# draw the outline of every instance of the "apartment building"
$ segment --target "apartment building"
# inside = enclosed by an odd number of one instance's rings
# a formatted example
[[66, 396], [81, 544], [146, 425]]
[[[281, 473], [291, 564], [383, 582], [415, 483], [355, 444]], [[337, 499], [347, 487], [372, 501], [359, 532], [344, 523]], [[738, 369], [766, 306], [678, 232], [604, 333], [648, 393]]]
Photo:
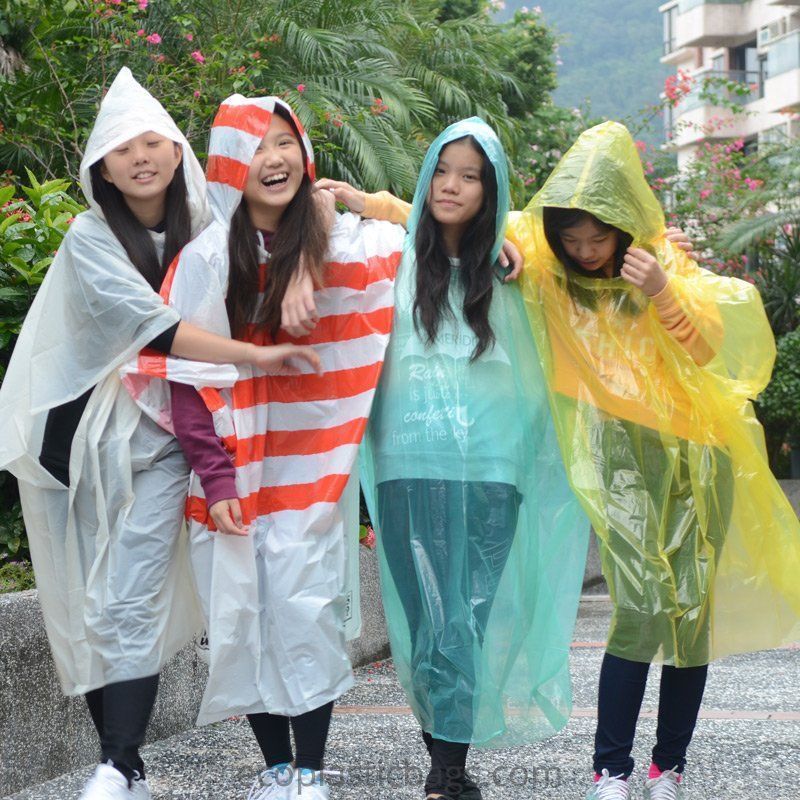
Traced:
[[[659, 7], [664, 23], [664, 46], [662, 62], [692, 76], [691, 89], [665, 119], [668, 145], [677, 151], [679, 167], [685, 164], [704, 141], [732, 138], [743, 138], [748, 148], [773, 137], [785, 135], [800, 136], [800, 0], [670, 0]], [[730, 110], [703, 96], [704, 78], [718, 78], [741, 83], [743, 95], [737, 92], [735, 96], [748, 112], [734, 117]]]

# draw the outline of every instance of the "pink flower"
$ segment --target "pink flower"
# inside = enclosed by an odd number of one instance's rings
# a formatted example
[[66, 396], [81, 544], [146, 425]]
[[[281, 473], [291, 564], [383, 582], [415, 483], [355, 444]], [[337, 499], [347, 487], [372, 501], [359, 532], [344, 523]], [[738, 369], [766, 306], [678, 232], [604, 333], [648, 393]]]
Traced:
[[367, 548], [372, 549], [375, 547], [376, 539], [374, 529], [370, 526], [366, 526], [365, 533], [364, 535], [360, 537], [360, 543]]
[[185, 35], [186, 40], [190, 42], [194, 41], [194, 37], [192, 33], [189, 33]]
[[303, 93], [304, 92], [306, 88], [305, 84], [300, 83], [302, 84], [298, 84], [296, 88], [299, 93]]
[[339, 128], [343, 126], [343, 123], [341, 119], [336, 118], [332, 120], [332, 124], [336, 127]]
[[156, 45], [160, 44], [162, 40], [160, 35], [157, 33], [152, 33], [146, 37], [146, 41], [151, 44]]
[[148, 0], [137, 0], [138, 7], [140, 11], [144, 11], [147, 9], [148, 5]]
[[643, 152], [647, 149], [647, 145], [644, 141], [638, 140], [634, 142], [637, 149], [639, 152]]
[[755, 191], [763, 185], [763, 181], [755, 179], [748, 178], [744, 181], [750, 191]]
[[707, 199], [712, 193], [712, 189], [704, 189], [700, 191], [700, 199], [703, 200]]
[[195, 90], [193, 94], [194, 98], [198, 98], [202, 95], [201, 94], [199, 90]]
[[145, 35], [145, 31], [144, 29], [140, 29], [136, 31], [136, 35], [140, 37], [146, 36]]
[[204, 64], [206, 59], [205, 58], [200, 50], [196, 50], [190, 53], [191, 58], [195, 60], [199, 64]]

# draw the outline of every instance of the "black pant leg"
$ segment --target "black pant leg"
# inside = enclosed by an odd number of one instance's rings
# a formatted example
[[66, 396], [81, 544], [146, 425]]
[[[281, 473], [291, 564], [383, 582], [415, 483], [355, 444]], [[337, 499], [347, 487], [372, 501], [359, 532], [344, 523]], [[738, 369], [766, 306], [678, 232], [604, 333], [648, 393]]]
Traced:
[[265, 713], [247, 714], [247, 718], [263, 756], [267, 767], [270, 768], [278, 764], [293, 762], [294, 758], [292, 751], [290, 735], [290, 718], [286, 716]]
[[296, 768], [303, 769], [321, 770], [322, 767], [334, 703], [332, 701], [316, 709], [291, 718], [291, 724], [295, 739], [296, 753]]
[[606, 653], [601, 668], [598, 698], [598, 722], [595, 737], [594, 769], [597, 774], [606, 768], [611, 776], [623, 775], [628, 776], [633, 772], [634, 762], [630, 755], [634, 739], [636, 726], [646, 686], [649, 664], [631, 661]]
[[466, 770], [466, 762], [469, 745], [464, 743], [453, 742], [432, 738], [431, 755], [431, 769], [425, 783], [425, 795], [436, 794], [441, 794], [457, 800], [461, 794]]
[[144, 741], [147, 728], [158, 691], [159, 675], [149, 677], [110, 684], [103, 688], [102, 706], [103, 710], [103, 728], [101, 739], [103, 761], [110, 761], [131, 781], [136, 773], [144, 777], [144, 766], [138, 751]]
[[652, 760], [662, 771], [676, 767], [682, 772], [686, 763], [686, 753], [696, 725], [707, 679], [708, 665], [688, 668], [662, 667], [659, 701], [658, 723], [656, 737], [657, 743], [653, 750]]
[[102, 687], [84, 694], [88, 709], [99, 738], [102, 739], [103, 731], [103, 688]]

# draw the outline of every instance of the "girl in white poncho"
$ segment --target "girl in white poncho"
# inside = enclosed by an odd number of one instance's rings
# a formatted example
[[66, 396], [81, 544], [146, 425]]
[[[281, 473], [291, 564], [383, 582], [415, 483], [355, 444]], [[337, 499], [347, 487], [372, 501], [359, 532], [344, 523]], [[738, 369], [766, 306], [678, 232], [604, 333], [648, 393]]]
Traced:
[[[187, 569], [181, 525], [189, 471], [175, 439], [142, 414], [121, 384], [117, 368], [145, 347], [198, 360], [280, 365], [293, 348], [258, 348], [207, 334], [186, 324], [157, 294], [165, 269], [183, 245], [207, 223], [204, 175], [187, 142], [163, 107], [123, 68], [105, 96], [81, 165], [81, 184], [90, 206], [71, 226], [28, 315], [0, 392], [0, 465], [17, 476], [47, 632], [63, 690], [68, 695], [85, 694], [102, 744], [102, 763], [83, 792], [83, 800], [150, 797], [138, 751], [155, 699], [160, 668], [197, 630], [199, 614]], [[229, 366], [231, 382], [238, 372]]]

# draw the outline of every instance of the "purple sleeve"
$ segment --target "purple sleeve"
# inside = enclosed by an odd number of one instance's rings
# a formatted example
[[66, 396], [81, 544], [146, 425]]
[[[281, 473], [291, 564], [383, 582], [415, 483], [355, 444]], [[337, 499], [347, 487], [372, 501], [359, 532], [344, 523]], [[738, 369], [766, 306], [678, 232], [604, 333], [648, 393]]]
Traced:
[[208, 507], [221, 500], [237, 498], [235, 482], [235, 467], [214, 428], [212, 416], [198, 392], [194, 387], [178, 383], [170, 383], [173, 419], [176, 437], [192, 470], [199, 476]]

